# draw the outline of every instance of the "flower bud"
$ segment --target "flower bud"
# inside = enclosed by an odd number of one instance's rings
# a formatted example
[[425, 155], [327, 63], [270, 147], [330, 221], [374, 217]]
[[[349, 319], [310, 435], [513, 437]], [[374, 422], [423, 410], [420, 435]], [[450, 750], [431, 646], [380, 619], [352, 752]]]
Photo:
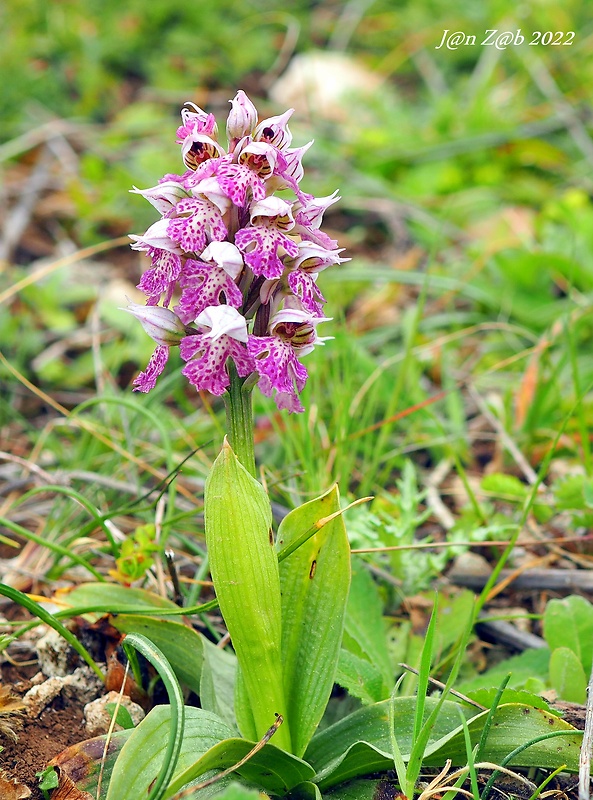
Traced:
[[146, 190], [140, 190], [135, 187], [129, 191], [141, 195], [146, 199], [163, 215], [168, 214], [180, 200], [187, 198], [189, 195], [188, 191], [178, 181], [168, 180]]
[[256, 108], [243, 91], [239, 90], [236, 96], [231, 102], [231, 110], [228, 117], [226, 129], [229, 143], [235, 143], [245, 136], [250, 136], [253, 132], [257, 123], [258, 117]]
[[130, 302], [128, 308], [124, 309], [135, 316], [140, 322], [146, 332], [157, 344], [170, 347], [179, 345], [182, 338], [187, 335], [188, 331], [186, 327], [174, 312], [161, 306], [146, 306]]

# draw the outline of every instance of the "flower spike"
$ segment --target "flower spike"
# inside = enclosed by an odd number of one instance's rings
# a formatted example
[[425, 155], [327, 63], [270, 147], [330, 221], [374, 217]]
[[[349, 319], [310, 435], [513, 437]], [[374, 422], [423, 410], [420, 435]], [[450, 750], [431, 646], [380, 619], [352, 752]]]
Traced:
[[230, 387], [229, 360], [249, 388], [257, 382], [263, 394], [274, 398], [278, 408], [294, 412], [303, 411], [300, 395], [306, 385], [307, 371], [299, 360], [327, 339], [317, 335], [317, 326], [328, 319], [323, 314], [325, 299], [317, 284], [318, 273], [346, 261], [337, 243], [321, 230], [323, 215], [339, 198], [336, 191], [327, 197], [316, 198], [299, 188], [304, 175], [303, 159], [313, 142], [292, 148], [292, 134], [288, 126], [293, 110], [259, 120], [256, 106], [241, 89], [233, 99], [226, 123], [227, 151], [219, 142], [215, 117], [190, 102], [182, 110], [177, 139], [187, 171], [181, 175], [166, 174], [154, 188], [132, 190], [149, 201], [162, 217], [142, 235], [132, 236], [132, 248], [146, 253], [152, 262], [137, 285], [147, 296], [146, 306], [132, 304], [128, 308], [158, 345], [147, 367], [134, 381], [134, 391], [149, 392], [166, 366], [170, 348], [178, 345], [185, 364], [182, 373], [197, 390], [222, 395]]

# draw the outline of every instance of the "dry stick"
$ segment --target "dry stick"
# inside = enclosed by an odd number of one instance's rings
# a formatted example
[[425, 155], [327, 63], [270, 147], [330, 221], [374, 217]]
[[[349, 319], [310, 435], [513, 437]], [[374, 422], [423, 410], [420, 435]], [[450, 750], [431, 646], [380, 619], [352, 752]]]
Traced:
[[260, 751], [271, 738], [283, 722], [283, 717], [277, 713], [276, 720], [273, 724], [267, 731], [259, 742], [240, 761], [209, 779], [200, 783], [189, 787], [175, 794], [170, 800], [179, 800], [192, 794], [217, 782], [237, 770], [253, 757], [256, 753]]
[[[467, 703], [483, 711], [489, 710], [487, 708], [476, 701], [459, 692], [451, 689], [449, 693], [457, 697]], [[420, 675], [419, 670], [405, 663], [399, 663], [398, 666], [418, 676]], [[445, 683], [431, 677], [428, 678], [430, 683], [442, 689], [445, 689]]]
[[547, 646], [545, 640], [538, 636], [527, 631], [523, 631], [516, 626], [502, 620], [491, 620], [486, 616], [480, 616], [476, 622], [477, 626], [481, 628], [481, 639], [485, 638], [483, 634], [486, 633], [488, 638], [509, 647], [522, 651], [529, 649], [540, 649]]
[[452, 514], [441, 499], [438, 489], [451, 470], [452, 464], [452, 460], [448, 458], [442, 460], [430, 474], [425, 482], [426, 488], [426, 500], [431, 510], [442, 526], [445, 530], [449, 530], [453, 528], [455, 524], [455, 520]]
[[[155, 513], [155, 544], [159, 545], [162, 534], [162, 526], [166, 501], [166, 496], [162, 495], [157, 502]], [[161, 558], [156, 558], [154, 562], [154, 571], [158, 588], [158, 593], [164, 598], [168, 597], [167, 589], [165, 581], [165, 571]]]
[[98, 775], [96, 800], [100, 800], [102, 780], [110, 743], [112, 738], [124, 691], [124, 689], [128, 675], [130, 663], [128, 659], [125, 666], [125, 669], [118, 697], [112, 716], [109, 728], [107, 733], [101, 761], [99, 776]]
[[535, 485], [538, 480], [537, 475], [525, 457], [520, 451], [515, 443], [508, 434], [501, 423], [489, 409], [473, 386], [468, 382], [467, 386], [469, 393], [481, 412], [490, 422], [500, 437], [503, 444], [508, 451], [512, 456], [531, 486]]
[[0, 163], [28, 151], [33, 149], [43, 143], [49, 142], [56, 137], [62, 137], [78, 130], [79, 128], [71, 123], [61, 119], [54, 119], [41, 125], [37, 128], [28, 131], [24, 134], [1, 145], [0, 148]]
[[504, 579], [500, 573], [498, 583], [491, 588], [486, 601], [490, 602], [503, 591], [520, 576], [528, 572], [534, 568], [541, 567], [545, 567], [556, 560], [554, 555], [549, 553], [544, 556], [532, 558], [528, 562], [524, 563], [515, 569], [510, 572]]
[[[34, 385], [19, 371], [9, 362], [0, 350], [0, 364], [4, 365], [12, 375], [35, 395], [40, 398], [65, 418], [65, 421], [87, 431], [110, 449], [139, 466], [142, 469], [162, 481], [166, 479], [167, 475], [140, 458], [134, 455], [113, 440], [99, 432], [96, 426], [76, 417], [70, 419], [70, 412], [53, 398]], [[193, 493], [179, 483], [177, 491], [197, 506]], [[6, 294], [6, 292], [0, 296], [0, 304]]]
[[[531, 569], [530, 571], [513, 578], [512, 585], [514, 590], [554, 590], [563, 591], [572, 590], [593, 591], [593, 575], [592, 571], [569, 569]], [[475, 590], [481, 590], [489, 579], [489, 575], [471, 574], [459, 574], [451, 571], [448, 575], [449, 582]], [[511, 571], [503, 570], [499, 577], [505, 578], [511, 575]]]
[[587, 689], [587, 696], [585, 722], [579, 761], [579, 790], [578, 794], [579, 800], [590, 800], [591, 757], [593, 748], [593, 670], [592, 670]]
[[123, 236], [115, 239], [84, 248], [50, 263], [45, 264], [27, 276], [0, 293], [0, 304], [17, 294], [24, 288], [47, 276], [61, 267], [71, 265], [102, 252], [117, 248], [125, 245], [129, 245], [129, 237]]
[[[436, 549], [452, 547], [482, 548], [503, 547], [509, 546], [511, 542], [509, 540], [501, 541], [456, 541], [450, 542], [418, 542], [406, 545], [389, 546], [381, 547], [358, 548], [350, 550], [353, 554], [386, 552], [427, 549]], [[558, 543], [584, 543], [593, 541], [593, 534], [586, 534], [581, 536], [567, 537], [562, 537], [550, 539], [542, 539], [522, 540], [518, 542], [519, 546], [541, 546]], [[567, 572], [567, 570], [559, 570], [559, 572]], [[464, 577], [460, 575], [460, 580]], [[469, 575], [470, 579], [474, 576]]]
[[561, 91], [543, 61], [530, 52], [529, 56], [524, 56], [523, 60], [534, 82], [543, 94], [551, 103], [557, 115], [564, 123], [574, 141], [590, 164], [593, 164], [593, 143], [585, 126], [574, 109], [566, 99], [565, 95]]
[[51, 153], [45, 146], [32, 172], [21, 191], [20, 201], [5, 217], [0, 244], [0, 264], [8, 260], [13, 250], [19, 242], [30, 220], [41, 193], [49, 184], [50, 178], [49, 164], [51, 160]]

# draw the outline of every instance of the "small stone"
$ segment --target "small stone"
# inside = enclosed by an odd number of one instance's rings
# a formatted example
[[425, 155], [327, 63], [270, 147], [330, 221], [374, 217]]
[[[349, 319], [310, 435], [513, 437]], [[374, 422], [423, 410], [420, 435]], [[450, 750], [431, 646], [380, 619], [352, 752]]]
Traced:
[[[112, 714], [106, 707], [109, 704], [117, 704], [119, 696], [118, 692], [112, 691], [107, 694], [85, 705], [83, 712], [88, 736], [92, 738], [107, 733], [111, 724]], [[144, 718], [145, 714], [142, 708], [130, 700], [126, 695], [122, 696], [120, 705], [126, 708], [129, 714], [135, 726]], [[118, 731], [123, 729], [120, 725], [116, 724], [114, 730]]]
[[26, 708], [27, 714], [30, 718], [37, 718], [47, 706], [61, 693], [63, 685], [63, 678], [57, 677], [50, 677], [41, 684], [34, 686], [24, 695], [23, 700]]
[[28, 716], [32, 718], [38, 717], [42, 712], [58, 695], [62, 694], [65, 701], [78, 704], [86, 703], [95, 698], [102, 690], [103, 684], [91, 669], [85, 665], [74, 670], [71, 674], [64, 676], [53, 676], [34, 686], [24, 695], [23, 700]]
[[64, 678], [64, 682], [63, 695], [67, 700], [71, 700], [80, 705], [87, 703], [95, 699], [104, 689], [104, 685], [97, 675], [87, 665], [83, 665], [75, 670]]
[[74, 668], [81, 662], [78, 654], [63, 637], [51, 628], [43, 637], [38, 640], [36, 647], [40, 669], [47, 677], [64, 677], [73, 671]]

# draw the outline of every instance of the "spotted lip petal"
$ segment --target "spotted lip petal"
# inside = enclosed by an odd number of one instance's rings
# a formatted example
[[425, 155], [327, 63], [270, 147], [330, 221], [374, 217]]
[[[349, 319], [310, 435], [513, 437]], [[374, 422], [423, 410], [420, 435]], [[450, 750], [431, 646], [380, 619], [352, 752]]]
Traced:
[[238, 374], [244, 378], [254, 370], [253, 360], [246, 348], [244, 343], [230, 335], [222, 333], [214, 338], [207, 333], [187, 337], [182, 341], [180, 349], [181, 357], [187, 362], [181, 373], [195, 386], [198, 391], [206, 391], [219, 396], [223, 394], [231, 383], [226, 368], [228, 358], [233, 358]]
[[223, 295], [226, 304], [235, 308], [239, 308], [243, 301], [243, 296], [232, 278], [224, 269], [205, 262], [187, 259], [179, 282], [182, 288], [182, 293], [175, 311], [184, 323], [193, 322], [207, 307], [221, 304]]
[[298, 398], [298, 393], [302, 391], [306, 383], [308, 375], [306, 368], [299, 362], [293, 348], [290, 343], [274, 336], [264, 337], [258, 337], [250, 335], [247, 347], [249, 354], [253, 357], [255, 369], [260, 376], [258, 384], [262, 393], [269, 397], [274, 396], [279, 408], [288, 408], [293, 411], [300, 411], [304, 410]]
[[219, 209], [213, 204], [205, 200], [196, 198], [183, 200], [178, 203], [175, 210], [179, 216], [167, 221], [167, 235], [186, 253], [199, 253], [213, 240], [224, 240], [227, 234], [227, 229]]
[[169, 356], [169, 347], [162, 345], [158, 345], [155, 349], [150, 359], [146, 369], [137, 376], [133, 383], [133, 391], [138, 391], [143, 393], [147, 393], [155, 387], [157, 378], [162, 374]]
[[235, 242], [244, 255], [245, 262], [250, 268], [255, 276], [263, 276], [268, 279], [279, 278], [283, 273], [285, 268], [282, 250], [287, 255], [294, 258], [298, 252], [296, 243], [280, 231], [272, 226], [262, 226], [241, 229], [236, 235]]
[[170, 302], [177, 280], [181, 274], [182, 264], [180, 256], [166, 250], [152, 248], [149, 252], [151, 258], [152, 268], [144, 273], [137, 287], [149, 297], [149, 305], [155, 305], [163, 294], [166, 294], [165, 306]]

